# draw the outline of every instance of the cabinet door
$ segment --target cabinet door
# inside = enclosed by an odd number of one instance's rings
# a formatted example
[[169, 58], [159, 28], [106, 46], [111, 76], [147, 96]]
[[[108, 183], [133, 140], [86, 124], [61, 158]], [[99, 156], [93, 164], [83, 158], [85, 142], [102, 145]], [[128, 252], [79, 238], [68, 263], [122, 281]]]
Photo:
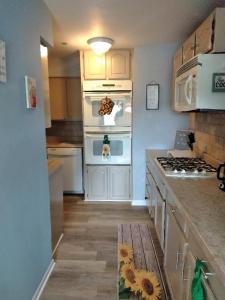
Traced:
[[86, 177], [86, 183], [87, 181], [86, 190], [86, 195], [87, 199], [92, 200], [107, 200], [107, 184], [108, 186], [107, 179], [107, 167], [103, 166], [89, 166], [88, 168], [87, 166]]
[[50, 92], [50, 96], [51, 112], [51, 116], [52, 120], [64, 120], [66, 115], [66, 79], [64, 78], [55, 78], [51, 77], [49, 78]]
[[212, 13], [199, 27], [196, 31], [196, 51], [195, 53], [196, 55], [200, 53], [206, 53], [212, 50], [213, 46], [215, 18], [215, 13]]
[[82, 119], [82, 110], [81, 91], [81, 83], [80, 78], [67, 78], [66, 81], [67, 102], [67, 114], [66, 119], [69, 120], [81, 121]]
[[107, 55], [107, 78], [110, 79], [129, 79], [130, 77], [130, 51], [128, 50], [111, 50]]
[[105, 55], [97, 55], [92, 51], [85, 51], [84, 54], [84, 78], [87, 79], [106, 79], [106, 68]]
[[183, 62], [183, 52], [182, 47], [178, 49], [174, 56], [173, 65], [174, 73], [179, 69]]
[[157, 203], [156, 208], [156, 215], [155, 224], [156, 232], [158, 236], [162, 250], [164, 250], [164, 221], [165, 207], [165, 203], [160, 194], [157, 188], [156, 189], [156, 199]]
[[193, 57], [194, 57], [195, 53], [195, 33], [193, 33], [183, 44], [183, 63], [187, 62], [187, 61]]
[[114, 200], [129, 200], [130, 198], [130, 167], [128, 166], [112, 166], [108, 167], [108, 169], [109, 174], [108, 179], [109, 195], [109, 199]]
[[174, 300], [182, 300], [182, 288], [183, 282], [182, 280], [183, 264], [185, 245], [186, 244], [183, 236], [174, 218], [171, 214], [167, 214], [166, 236], [165, 257], [165, 269], [169, 286]]
[[60, 168], [54, 173], [49, 177], [49, 181], [50, 203], [51, 221], [52, 243], [52, 251], [54, 251], [57, 244], [63, 231], [63, 186], [62, 169]]

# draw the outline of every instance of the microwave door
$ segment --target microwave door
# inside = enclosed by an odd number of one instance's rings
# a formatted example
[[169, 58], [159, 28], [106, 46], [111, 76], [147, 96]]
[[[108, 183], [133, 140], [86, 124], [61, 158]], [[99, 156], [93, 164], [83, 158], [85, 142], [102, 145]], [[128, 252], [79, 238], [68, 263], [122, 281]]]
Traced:
[[175, 106], [176, 110], [181, 111], [188, 111], [193, 109], [193, 95], [194, 97], [193, 88], [193, 75], [189, 75], [189, 76], [181, 78], [178, 78], [176, 81], [176, 96], [175, 94], [176, 99]]

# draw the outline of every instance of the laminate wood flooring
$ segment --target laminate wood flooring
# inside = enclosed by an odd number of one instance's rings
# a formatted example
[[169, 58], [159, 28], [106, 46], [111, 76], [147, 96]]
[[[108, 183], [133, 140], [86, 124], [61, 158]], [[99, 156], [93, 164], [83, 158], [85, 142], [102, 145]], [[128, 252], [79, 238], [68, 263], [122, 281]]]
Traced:
[[74, 196], [66, 196], [64, 199], [64, 236], [55, 254], [55, 259], [56, 265], [42, 293], [41, 300], [117, 300], [117, 250], [118, 224], [125, 223], [151, 223], [147, 208], [143, 207], [132, 207], [129, 203], [117, 202], [98, 203], [86, 202]]

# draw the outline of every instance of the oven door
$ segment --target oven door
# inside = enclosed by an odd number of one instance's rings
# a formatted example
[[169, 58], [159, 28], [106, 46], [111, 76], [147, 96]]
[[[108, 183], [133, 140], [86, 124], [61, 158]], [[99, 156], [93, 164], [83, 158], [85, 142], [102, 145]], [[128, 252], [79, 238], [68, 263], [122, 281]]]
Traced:
[[[105, 133], [106, 132], [100, 133], [87, 132], [84, 134], [85, 154], [85, 163], [91, 165], [89, 164], [100, 165], [109, 165], [113, 164], [122, 165], [131, 165], [131, 133], [126, 133], [128, 132], [122, 133], [111, 133], [113, 132]], [[107, 135], [110, 142], [109, 147], [110, 145], [110, 155], [105, 158], [102, 154], [103, 144], [103, 140], [105, 135]]]
[[[83, 98], [84, 96], [83, 103], [83, 118], [84, 126], [131, 126], [131, 110], [132, 92], [91, 92], [85, 92]], [[114, 102], [114, 106], [112, 111], [110, 115], [100, 116], [98, 112], [100, 108], [101, 102], [100, 101], [106, 97], [110, 98]]]

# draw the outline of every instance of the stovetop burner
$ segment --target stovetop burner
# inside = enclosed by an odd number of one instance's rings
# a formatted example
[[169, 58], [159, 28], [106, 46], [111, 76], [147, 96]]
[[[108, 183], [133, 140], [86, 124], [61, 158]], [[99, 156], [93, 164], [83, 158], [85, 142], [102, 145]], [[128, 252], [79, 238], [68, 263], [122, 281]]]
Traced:
[[193, 158], [181, 157], [177, 158], [171, 157], [158, 157], [157, 160], [158, 164], [160, 165], [164, 172], [166, 176], [193, 177], [215, 177], [216, 175], [216, 169], [209, 164], [207, 163], [203, 160], [199, 158]]

